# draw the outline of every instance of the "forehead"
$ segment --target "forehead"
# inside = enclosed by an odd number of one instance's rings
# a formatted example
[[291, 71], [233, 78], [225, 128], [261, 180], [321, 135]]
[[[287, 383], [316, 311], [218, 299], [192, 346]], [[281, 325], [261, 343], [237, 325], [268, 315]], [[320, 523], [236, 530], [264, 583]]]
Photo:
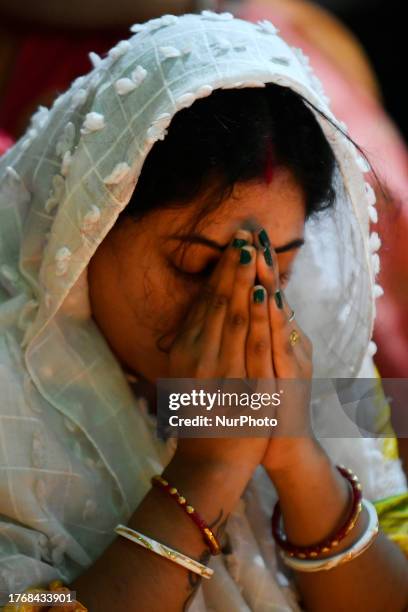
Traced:
[[185, 233], [194, 223], [199, 211], [203, 210], [203, 217], [195, 228], [195, 232], [201, 232], [223, 244], [227, 242], [236, 229], [243, 227], [250, 229], [260, 226], [265, 227], [274, 243], [287, 242], [304, 234], [305, 214], [306, 210], [304, 193], [290, 171], [282, 168], [274, 172], [274, 178], [269, 184], [264, 181], [254, 181], [236, 184], [230, 196], [224, 200], [213, 210], [206, 215], [205, 210], [206, 202], [211, 208], [211, 202], [208, 198], [208, 194], [185, 206], [175, 209], [164, 209], [159, 223], [158, 230], [163, 235], [181, 232]]

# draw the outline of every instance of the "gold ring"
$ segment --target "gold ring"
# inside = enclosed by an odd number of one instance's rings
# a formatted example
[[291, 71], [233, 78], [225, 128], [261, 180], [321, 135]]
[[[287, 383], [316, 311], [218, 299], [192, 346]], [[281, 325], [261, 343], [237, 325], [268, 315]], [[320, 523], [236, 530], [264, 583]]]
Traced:
[[290, 335], [289, 338], [290, 344], [293, 346], [299, 341], [300, 337], [300, 336], [296, 330], [293, 330]]

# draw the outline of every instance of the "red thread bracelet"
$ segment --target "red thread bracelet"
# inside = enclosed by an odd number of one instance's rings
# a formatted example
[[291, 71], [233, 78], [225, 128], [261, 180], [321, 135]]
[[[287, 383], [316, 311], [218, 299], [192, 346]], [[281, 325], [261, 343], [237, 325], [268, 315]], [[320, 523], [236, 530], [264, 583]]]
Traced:
[[152, 484], [157, 486], [168, 493], [180, 506], [199, 528], [203, 535], [206, 545], [210, 548], [211, 554], [216, 555], [221, 552], [221, 546], [213, 532], [208, 525], [195, 509], [189, 504], [184, 496], [180, 494], [176, 488], [168, 483], [169, 482], [159, 475], [154, 475], [151, 479]]
[[335, 466], [341, 475], [351, 484], [352, 490], [352, 502], [350, 511], [346, 520], [340, 528], [323, 541], [316, 545], [310, 546], [298, 546], [290, 543], [280, 526], [281, 512], [279, 500], [276, 502], [271, 520], [272, 534], [275, 540], [281, 548], [287, 552], [289, 556], [304, 559], [317, 557], [319, 554], [328, 552], [337, 546], [340, 542], [350, 531], [354, 527], [362, 508], [361, 500], [362, 498], [362, 489], [357, 477], [351, 470], [342, 466]]

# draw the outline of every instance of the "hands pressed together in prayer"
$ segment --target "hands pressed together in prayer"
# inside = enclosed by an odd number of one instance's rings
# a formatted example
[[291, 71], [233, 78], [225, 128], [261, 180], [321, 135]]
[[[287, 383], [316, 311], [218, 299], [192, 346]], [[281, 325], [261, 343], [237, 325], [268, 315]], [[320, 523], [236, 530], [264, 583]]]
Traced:
[[[234, 462], [239, 454], [241, 459], [264, 465], [269, 474], [289, 468], [306, 449], [313, 451], [317, 445], [309, 427], [310, 382], [312, 375], [312, 343], [297, 323], [279, 285], [279, 268], [277, 255], [264, 228], [256, 234], [240, 228], [228, 245], [195, 304], [191, 309], [172, 347], [170, 355], [170, 376], [204, 379], [217, 377], [231, 378], [268, 379], [271, 383], [268, 389], [271, 393], [277, 390], [279, 379], [295, 379], [300, 382], [286, 386], [285, 400], [278, 410], [279, 435], [270, 438], [200, 439], [179, 439], [177, 452], [186, 460]], [[302, 431], [302, 437], [284, 434]]]

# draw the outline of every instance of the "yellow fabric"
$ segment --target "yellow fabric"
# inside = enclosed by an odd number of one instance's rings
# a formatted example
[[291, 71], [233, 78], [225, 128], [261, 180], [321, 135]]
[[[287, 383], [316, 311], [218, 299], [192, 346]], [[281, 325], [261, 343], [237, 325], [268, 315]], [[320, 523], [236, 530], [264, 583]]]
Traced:
[[397, 543], [408, 558], [408, 491], [402, 494], [388, 497], [374, 502], [377, 512], [381, 529], [390, 539]]
[[[387, 497], [374, 502], [377, 512], [381, 529], [389, 538], [399, 545], [403, 552], [408, 558], [408, 491], [401, 494]], [[382, 438], [382, 452], [385, 460], [397, 460], [399, 457], [397, 440], [391, 424], [391, 413], [389, 404], [385, 398], [381, 382], [381, 377], [376, 367], [375, 372], [378, 382], [378, 391], [376, 399], [376, 406], [378, 409], [378, 417], [376, 425], [376, 431], [388, 437]]]

